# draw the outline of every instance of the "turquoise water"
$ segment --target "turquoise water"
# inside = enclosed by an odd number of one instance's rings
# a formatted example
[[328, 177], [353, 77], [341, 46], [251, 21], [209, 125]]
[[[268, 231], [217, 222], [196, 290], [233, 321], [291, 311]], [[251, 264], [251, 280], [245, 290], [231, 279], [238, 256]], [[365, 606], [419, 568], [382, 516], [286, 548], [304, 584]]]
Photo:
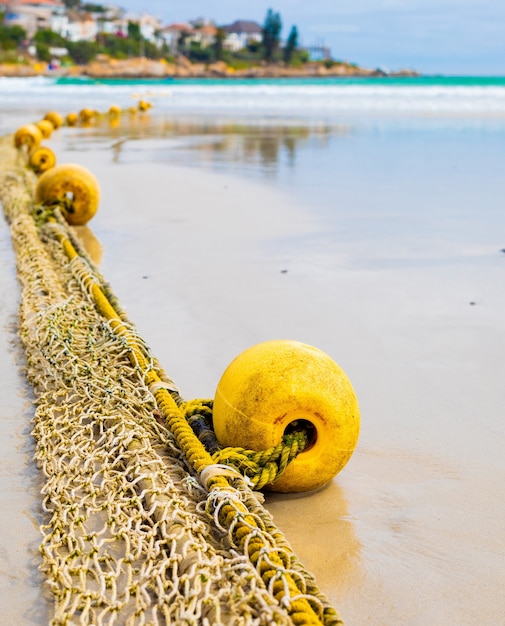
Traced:
[[95, 84], [118, 85], [163, 85], [169, 82], [174, 84], [207, 85], [227, 85], [232, 80], [234, 85], [258, 85], [256, 84], [281, 86], [292, 85], [323, 85], [396, 86], [410, 87], [415, 86], [437, 86], [466, 87], [505, 86], [505, 77], [441, 76], [421, 76], [417, 77], [330, 77], [308, 78], [247, 79], [241, 78], [232, 79], [209, 78], [185, 78], [115, 79], [100, 79], [85, 77], [65, 77], [53, 79], [58, 85]]

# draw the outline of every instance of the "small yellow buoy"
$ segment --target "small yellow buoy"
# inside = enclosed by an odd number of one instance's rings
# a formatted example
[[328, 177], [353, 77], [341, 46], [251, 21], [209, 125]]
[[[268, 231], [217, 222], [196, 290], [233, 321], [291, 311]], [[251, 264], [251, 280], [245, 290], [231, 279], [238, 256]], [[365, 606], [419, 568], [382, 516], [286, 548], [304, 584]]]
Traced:
[[116, 118], [120, 116], [121, 114], [121, 108], [117, 105], [111, 105], [108, 112], [110, 117], [112, 118]]
[[79, 118], [78, 114], [74, 112], [71, 112], [66, 115], [66, 122], [68, 126], [76, 126], [77, 123]]
[[144, 100], [139, 100], [138, 105], [138, 109], [143, 112], [148, 111], [152, 106], [153, 105], [149, 102]]
[[100, 190], [98, 182], [94, 175], [88, 169], [76, 164], [62, 164], [46, 171], [39, 179], [35, 191], [35, 202], [48, 205], [53, 204], [60, 204], [61, 211], [70, 225], [84, 225], [93, 217], [98, 208], [100, 197]]
[[38, 146], [31, 151], [28, 160], [28, 164], [35, 173], [40, 174], [54, 167], [56, 163], [56, 157], [53, 151], [49, 148], [45, 146]]
[[14, 144], [16, 148], [26, 147], [30, 150], [41, 144], [43, 138], [41, 130], [34, 124], [27, 124], [17, 129], [14, 135]]
[[49, 111], [44, 117], [44, 119], [50, 121], [53, 126], [56, 130], [62, 126], [64, 122], [63, 118], [61, 114], [55, 111]]
[[48, 139], [51, 135], [55, 128], [52, 123], [48, 120], [47, 119], [43, 119], [35, 123], [35, 124], [39, 129], [41, 132], [44, 139]]
[[89, 108], [83, 108], [79, 113], [79, 120], [84, 123], [88, 123], [92, 120], [95, 115], [95, 111]]
[[283, 435], [300, 426], [306, 430], [309, 438], [309, 446], [291, 462], [284, 473], [266, 488], [282, 492], [299, 492], [311, 490], [321, 486], [333, 478], [346, 464], [354, 451], [359, 436], [360, 420], [358, 402], [350, 382], [343, 370], [326, 354], [317, 348], [299, 342], [278, 340], [257, 344], [239, 355], [226, 369], [218, 385], [214, 399], [213, 418], [214, 429], [218, 440], [223, 446], [240, 447], [257, 451], [265, 450], [281, 443]]

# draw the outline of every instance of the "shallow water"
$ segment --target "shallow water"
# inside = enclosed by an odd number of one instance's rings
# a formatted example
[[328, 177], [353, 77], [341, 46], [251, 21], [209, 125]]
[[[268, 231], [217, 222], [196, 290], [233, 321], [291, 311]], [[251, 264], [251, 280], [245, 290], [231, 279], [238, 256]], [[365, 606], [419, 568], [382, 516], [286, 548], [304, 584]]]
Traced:
[[[505, 404], [503, 356], [505, 349], [505, 214], [502, 207], [505, 120], [487, 115], [385, 115], [282, 118], [273, 112], [253, 118], [226, 113], [175, 116], [155, 108], [151, 117], [118, 126], [60, 131], [51, 144], [62, 159], [79, 161], [96, 172], [103, 189], [102, 208], [89, 227], [101, 246], [102, 271], [162, 363], [187, 397], [212, 395], [221, 372], [236, 354], [257, 341], [285, 336], [323, 348], [346, 370], [356, 390], [362, 411], [362, 430], [358, 447], [348, 466], [331, 484], [316, 493], [296, 496], [267, 495], [267, 505], [299, 554], [349, 624], [500, 624], [504, 609], [505, 539], [502, 485], [505, 478], [503, 408]], [[27, 507], [37, 511], [37, 485], [27, 441], [29, 410], [15, 355], [6, 343], [11, 381], [2, 393], [8, 415], [20, 414], [20, 429], [3, 420], [2, 429], [10, 460], [1, 483], [17, 520]], [[37, 534], [33, 527], [19, 534], [12, 524], [4, 542], [10, 547], [14, 581], [35, 555]], [[4, 226], [2, 312], [7, 314], [7, 343], [17, 297]], [[21, 591], [33, 608], [41, 606], [36, 579]], [[32, 610], [24, 623], [45, 623]], [[10, 599], [9, 614], [16, 615], [15, 597]], [[10, 585], [4, 570], [0, 580]]]

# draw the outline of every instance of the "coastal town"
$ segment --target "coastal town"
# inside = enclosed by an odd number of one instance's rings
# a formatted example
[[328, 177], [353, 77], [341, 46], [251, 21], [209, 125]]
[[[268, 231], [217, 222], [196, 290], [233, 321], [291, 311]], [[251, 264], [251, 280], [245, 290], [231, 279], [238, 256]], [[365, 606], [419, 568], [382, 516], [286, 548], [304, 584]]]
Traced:
[[[107, 77], [250, 77], [313, 76], [385, 76], [385, 70], [364, 68], [354, 63], [333, 58], [331, 50], [323, 44], [303, 46], [296, 24], [284, 29], [282, 16], [270, 8], [262, 24], [240, 17], [228, 24], [217, 24], [212, 18], [200, 17], [181, 23], [164, 24], [160, 18], [147, 12], [130, 13], [119, 6], [69, 0], [0, 0], [0, 76], [16, 76], [45, 75]], [[395, 76], [415, 75], [412, 70], [400, 70]]]

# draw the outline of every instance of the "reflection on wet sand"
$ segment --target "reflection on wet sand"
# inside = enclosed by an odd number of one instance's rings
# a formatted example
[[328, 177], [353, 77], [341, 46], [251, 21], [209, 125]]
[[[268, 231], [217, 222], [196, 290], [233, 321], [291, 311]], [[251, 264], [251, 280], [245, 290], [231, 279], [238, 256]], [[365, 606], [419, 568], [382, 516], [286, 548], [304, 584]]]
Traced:
[[142, 150], [135, 150], [135, 157], [152, 156], [152, 150], [156, 150], [160, 161], [174, 161], [185, 164], [191, 164], [196, 162], [210, 164], [223, 163], [258, 167], [266, 175], [276, 174], [278, 164], [283, 161], [289, 166], [294, 166], [298, 149], [310, 142], [315, 142], [320, 147], [324, 147], [333, 137], [348, 133], [350, 128], [344, 125], [289, 122], [273, 119], [247, 120], [242, 122], [214, 119], [176, 119], [139, 113], [135, 115], [124, 115], [113, 119], [103, 116], [91, 127], [76, 129], [69, 142], [76, 141], [82, 150], [82, 139], [94, 148], [97, 141], [112, 139], [113, 162], [118, 162], [123, 158], [132, 159], [132, 142], [164, 139], [159, 145], [142, 146]]
[[322, 591], [331, 590], [331, 600], [337, 602], [351, 587], [356, 585], [361, 573], [361, 564], [360, 557], [361, 545], [356, 535], [354, 526], [349, 517], [347, 501], [343, 489], [333, 480], [328, 485], [314, 492], [297, 494], [267, 494], [265, 505], [273, 516], [276, 524], [283, 532], [296, 553], [309, 572], [316, 572], [317, 584]]
[[73, 227], [75, 233], [82, 243], [86, 252], [87, 252], [94, 264], [98, 266], [101, 262], [103, 254], [103, 246], [88, 226], [82, 225]]

